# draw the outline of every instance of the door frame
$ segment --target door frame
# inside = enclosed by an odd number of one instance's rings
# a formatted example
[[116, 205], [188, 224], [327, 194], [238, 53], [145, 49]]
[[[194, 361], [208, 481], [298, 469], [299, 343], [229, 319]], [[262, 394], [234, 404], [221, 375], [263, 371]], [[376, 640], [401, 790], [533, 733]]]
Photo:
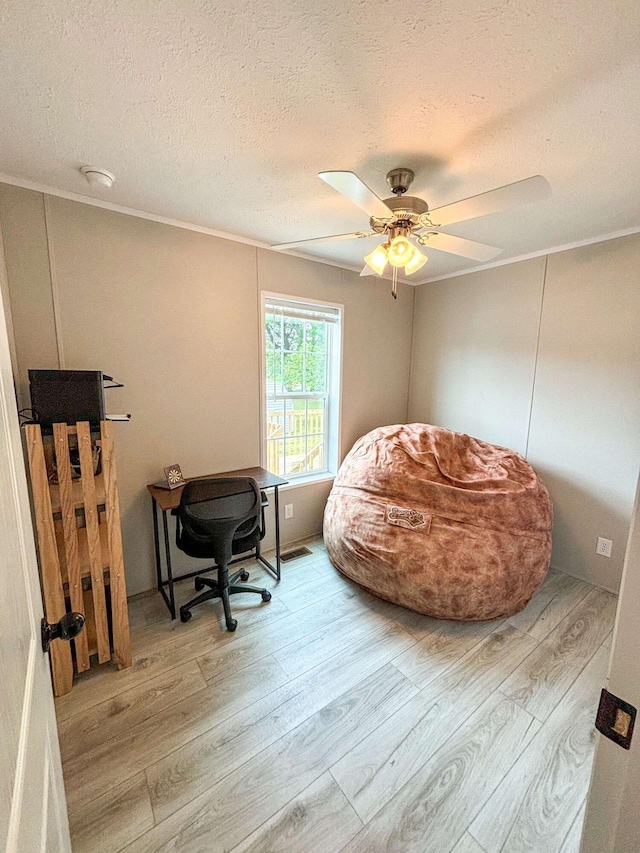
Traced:
[[[638, 719], [630, 750], [626, 750], [603, 735], [598, 734], [582, 836], [581, 853], [629, 853], [633, 850], [640, 850], [640, 818], [637, 804], [640, 787], [640, 721]], [[640, 608], [640, 476], [627, 545], [609, 663], [607, 691], [640, 709], [640, 625], [638, 615]]]

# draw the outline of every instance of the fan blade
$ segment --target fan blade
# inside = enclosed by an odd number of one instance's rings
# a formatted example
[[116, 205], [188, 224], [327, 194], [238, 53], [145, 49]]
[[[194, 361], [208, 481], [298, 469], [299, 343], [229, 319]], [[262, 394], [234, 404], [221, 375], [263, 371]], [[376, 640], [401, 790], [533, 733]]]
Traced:
[[303, 245], [327, 241], [336, 241], [373, 236], [377, 232], [354, 232], [351, 233], [327, 236], [316, 238], [314, 238], [282, 244], [272, 245], [271, 248], [278, 251]]
[[362, 209], [368, 216], [384, 219], [393, 217], [393, 213], [375, 193], [367, 187], [355, 173], [348, 171], [327, 171], [318, 173], [318, 177]]
[[550, 196], [551, 192], [551, 187], [544, 177], [538, 175], [438, 208], [430, 211], [429, 216], [434, 225], [443, 226], [501, 211], [510, 208], [542, 200]]
[[501, 253], [502, 249], [448, 234], [439, 232], [428, 232], [430, 233], [421, 235], [425, 240], [425, 244], [419, 243], [428, 249], [432, 248], [481, 262], [487, 262]]

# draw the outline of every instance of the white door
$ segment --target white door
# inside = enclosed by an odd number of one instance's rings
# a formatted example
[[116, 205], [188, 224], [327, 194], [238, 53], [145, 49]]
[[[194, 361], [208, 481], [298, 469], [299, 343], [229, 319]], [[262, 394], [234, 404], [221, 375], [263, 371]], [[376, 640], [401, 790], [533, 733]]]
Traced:
[[[0, 292], [0, 852], [13, 853], [70, 853], [71, 849], [48, 659], [41, 646], [40, 625], [43, 613], [20, 433], [18, 423], [4, 311]], [[5, 264], [0, 253], [0, 265]]]
[[[599, 733], [587, 805], [581, 849], [582, 853], [638, 853], [640, 848], [640, 714], [639, 712], [629, 751]], [[639, 479], [634, 513], [627, 548], [612, 648], [607, 687], [609, 692], [640, 710], [640, 560], [640, 483]]]

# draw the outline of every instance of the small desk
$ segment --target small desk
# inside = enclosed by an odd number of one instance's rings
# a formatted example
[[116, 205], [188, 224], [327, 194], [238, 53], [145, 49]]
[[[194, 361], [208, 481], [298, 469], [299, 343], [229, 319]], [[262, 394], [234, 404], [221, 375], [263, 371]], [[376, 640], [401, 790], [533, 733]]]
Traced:
[[[203, 569], [175, 577], [172, 573], [167, 513], [179, 506], [183, 487], [171, 490], [160, 488], [152, 484], [146, 485], [152, 499], [157, 586], [170, 612], [172, 620], [176, 618], [174, 582], [202, 574]], [[255, 479], [260, 490], [274, 489], [274, 499], [276, 552], [276, 563], [275, 567], [261, 555], [259, 542], [254, 556], [271, 572], [279, 582], [281, 575], [279, 505], [279, 487], [288, 483], [288, 481], [260, 467], [244, 469], [190, 478], [186, 481], [216, 477], [250, 477]], [[162, 576], [161, 552], [159, 538], [158, 507], [162, 513], [162, 517], [167, 575], [166, 581]], [[240, 557], [231, 562], [237, 562], [247, 558]], [[168, 586], [169, 594], [165, 591], [164, 586]]]

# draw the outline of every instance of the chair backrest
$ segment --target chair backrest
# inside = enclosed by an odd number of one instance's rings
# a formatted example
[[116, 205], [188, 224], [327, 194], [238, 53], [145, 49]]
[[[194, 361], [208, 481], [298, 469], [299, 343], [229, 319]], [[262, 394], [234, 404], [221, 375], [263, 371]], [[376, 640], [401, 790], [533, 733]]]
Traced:
[[179, 548], [194, 557], [213, 557], [219, 566], [228, 563], [231, 557], [234, 537], [249, 537], [259, 528], [261, 513], [261, 495], [256, 481], [251, 478], [212, 478], [189, 481], [183, 490], [179, 507], [176, 541]]

